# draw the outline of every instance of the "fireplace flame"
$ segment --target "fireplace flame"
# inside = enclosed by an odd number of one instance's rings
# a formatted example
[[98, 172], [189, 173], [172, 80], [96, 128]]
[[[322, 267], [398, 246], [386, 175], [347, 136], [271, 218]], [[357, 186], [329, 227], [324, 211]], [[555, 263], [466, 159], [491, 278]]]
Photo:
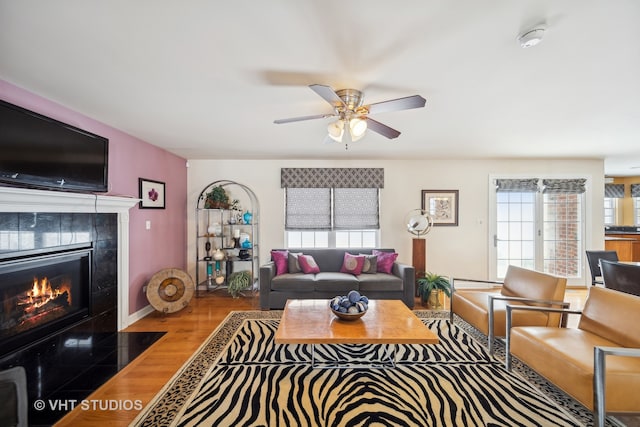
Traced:
[[53, 289], [50, 282], [46, 276], [41, 279], [34, 277], [31, 291], [27, 292], [27, 297], [32, 308], [38, 308], [43, 306], [50, 301], [54, 300], [65, 292], [70, 290], [68, 286], [63, 286]]

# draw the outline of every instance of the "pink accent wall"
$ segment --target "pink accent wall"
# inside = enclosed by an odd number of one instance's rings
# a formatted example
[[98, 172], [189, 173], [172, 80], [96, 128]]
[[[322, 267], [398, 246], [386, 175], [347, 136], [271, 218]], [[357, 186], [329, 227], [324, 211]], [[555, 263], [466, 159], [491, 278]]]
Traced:
[[[164, 268], [175, 268], [186, 269], [187, 189], [187, 179], [186, 160], [98, 121], [4, 81], [0, 79], [0, 99], [102, 136], [109, 139], [109, 195], [138, 197], [138, 178], [145, 178], [165, 183], [166, 196], [165, 209], [141, 209], [137, 206], [130, 210], [129, 224], [130, 238], [129, 292], [129, 315], [147, 306], [148, 301], [142, 289], [152, 275]], [[145, 230], [146, 221], [151, 221], [151, 230]]]

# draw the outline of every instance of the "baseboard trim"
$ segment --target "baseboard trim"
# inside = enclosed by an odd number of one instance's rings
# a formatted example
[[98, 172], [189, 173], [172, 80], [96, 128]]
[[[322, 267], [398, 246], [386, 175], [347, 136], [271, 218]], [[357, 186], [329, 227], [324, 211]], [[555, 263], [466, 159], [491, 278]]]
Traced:
[[149, 314], [154, 311], [154, 308], [150, 305], [148, 305], [134, 313], [129, 315], [128, 320], [128, 326], [145, 317]]

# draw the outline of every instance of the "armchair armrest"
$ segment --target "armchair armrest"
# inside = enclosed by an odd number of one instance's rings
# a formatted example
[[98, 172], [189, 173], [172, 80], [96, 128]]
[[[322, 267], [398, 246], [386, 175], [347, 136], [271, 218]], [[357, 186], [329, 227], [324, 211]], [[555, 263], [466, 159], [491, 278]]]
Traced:
[[593, 379], [594, 405], [593, 414], [595, 427], [604, 427], [606, 415], [606, 407], [605, 403], [606, 397], [605, 389], [606, 373], [606, 356], [610, 355], [628, 357], [640, 357], [640, 348], [610, 347], [594, 346], [594, 375]]
[[[475, 283], [482, 283], [502, 286], [504, 283], [501, 281], [484, 280], [480, 279], [474, 279], [458, 278], [452, 277], [450, 281], [451, 285], [450, 309], [450, 314], [449, 319], [451, 323], [453, 323], [454, 309], [453, 311], [454, 297], [454, 293], [456, 292], [455, 281], [459, 281]], [[491, 286], [494, 287], [499, 287], [497, 286]]]
[[455, 286], [455, 281], [469, 282], [472, 283], [483, 283], [502, 286], [505, 283], [501, 281], [484, 280], [480, 279], [476, 279], [456, 278], [455, 277], [451, 279], [451, 281], [452, 291]]
[[269, 295], [270, 291], [271, 281], [275, 276], [276, 270], [275, 263], [272, 261], [268, 263], [260, 266], [259, 272], [260, 306], [262, 310], [269, 310]]
[[[562, 308], [545, 307], [535, 306], [517, 306], [507, 305], [506, 310], [506, 328], [505, 351], [505, 369], [510, 372], [511, 368], [510, 340], [512, 324], [512, 311], [515, 310], [534, 311], [553, 312], [567, 314], [582, 314], [582, 310], [575, 310], [569, 309], [569, 303], [565, 302], [562, 302]], [[565, 315], [561, 321], [561, 327], [565, 327], [566, 325]]]
[[392, 269], [392, 273], [396, 276], [402, 279], [403, 283], [403, 300], [409, 308], [413, 308], [415, 300], [415, 270], [413, 266], [404, 263], [394, 262]]
[[[562, 301], [544, 300], [513, 296], [495, 295], [488, 295], [488, 348], [490, 355], [493, 355], [493, 343], [495, 338], [494, 327], [494, 320], [495, 316], [494, 309], [494, 300], [501, 300], [522, 302], [536, 304], [546, 304], [550, 306], [558, 305], [565, 309], [569, 307], [569, 303]], [[509, 306], [507, 306], [507, 322], [506, 326], [507, 336], [510, 322], [510, 315]], [[562, 326], [566, 326], [566, 321], [562, 320]], [[541, 308], [552, 308], [550, 307], [538, 307]]]

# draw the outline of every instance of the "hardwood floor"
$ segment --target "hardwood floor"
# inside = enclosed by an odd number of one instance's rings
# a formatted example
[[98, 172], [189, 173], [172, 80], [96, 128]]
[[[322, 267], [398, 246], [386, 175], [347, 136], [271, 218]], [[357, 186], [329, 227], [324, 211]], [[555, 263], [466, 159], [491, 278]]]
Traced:
[[[114, 406], [116, 401], [121, 406], [132, 405], [128, 402], [140, 401], [143, 408], [155, 396], [231, 311], [259, 309], [258, 297], [231, 298], [224, 290], [202, 295], [200, 298], [193, 298], [188, 307], [182, 311], [164, 316], [158, 312], [154, 312], [127, 328], [126, 332], [153, 331], [166, 331], [165, 335], [150, 348], [128, 365], [99, 389], [86, 399], [95, 400]], [[140, 410], [84, 410], [78, 406], [58, 422], [55, 426], [94, 426], [98, 425], [127, 426], [138, 414]]]
[[[188, 307], [182, 311], [164, 316], [157, 312], [152, 313], [129, 327], [125, 330], [130, 332], [147, 331], [167, 331], [162, 338], [140, 356], [134, 360], [99, 389], [86, 399], [90, 401], [98, 401], [104, 405], [126, 406], [123, 410], [86, 410], [78, 406], [57, 423], [56, 426], [93, 427], [99, 425], [126, 426], [140, 413], [139, 409], [126, 410], [133, 402], [142, 407], [146, 406], [231, 311], [244, 310], [259, 310], [258, 296], [233, 299], [225, 291], [217, 291], [193, 299]], [[581, 308], [587, 293], [585, 289], [573, 289], [567, 291], [567, 300], [571, 302], [572, 308]], [[416, 309], [422, 308], [416, 299]], [[446, 300], [445, 309], [449, 305]]]

